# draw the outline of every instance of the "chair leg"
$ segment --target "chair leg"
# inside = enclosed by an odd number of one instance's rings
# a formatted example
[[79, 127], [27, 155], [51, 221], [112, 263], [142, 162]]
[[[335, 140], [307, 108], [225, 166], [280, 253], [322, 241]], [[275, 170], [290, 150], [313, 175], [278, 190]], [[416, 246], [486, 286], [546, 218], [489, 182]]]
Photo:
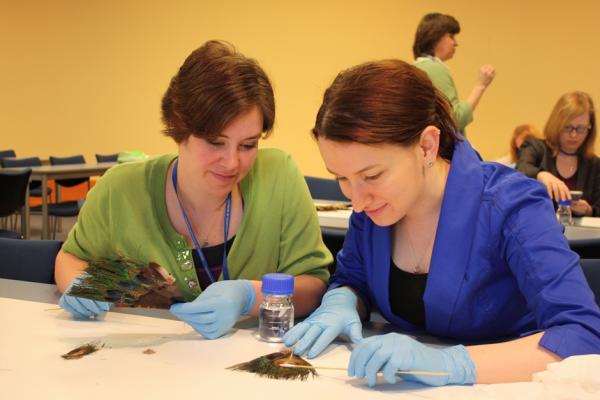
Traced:
[[54, 216], [54, 225], [52, 237], [52, 240], [54, 240], [56, 239], [56, 235], [58, 223], [58, 217], [56, 216]]

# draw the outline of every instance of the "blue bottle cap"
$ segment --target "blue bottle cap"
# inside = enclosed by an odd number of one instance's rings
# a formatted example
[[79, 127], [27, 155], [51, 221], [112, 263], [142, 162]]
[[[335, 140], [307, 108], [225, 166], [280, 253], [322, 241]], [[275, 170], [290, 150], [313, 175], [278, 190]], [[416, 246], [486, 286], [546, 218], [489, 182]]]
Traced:
[[559, 201], [556, 203], [560, 206], [571, 206], [571, 200], [561, 200], [563, 201]]
[[294, 290], [294, 278], [292, 275], [280, 273], [269, 273], [262, 276], [262, 292], [267, 295], [291, 295]]

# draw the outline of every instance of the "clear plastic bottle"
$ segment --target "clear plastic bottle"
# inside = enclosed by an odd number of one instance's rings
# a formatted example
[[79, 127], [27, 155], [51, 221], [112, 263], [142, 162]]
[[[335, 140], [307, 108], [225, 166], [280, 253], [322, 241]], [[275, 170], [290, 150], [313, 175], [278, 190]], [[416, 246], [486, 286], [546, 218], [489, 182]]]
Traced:
[[558, 222], [565, 226], [573, 225], [572, 213], [571, 208], [571, 200], [565, 200], [563, 201], [558, 201], [558, 207], [556, 213]]
[[294, 289], [294, 279], [291, 275], [279, 273], [270, 273], [264, 275], [262, 281], [262, 292], [264, 296], [259, 309], [259, 338], [268, 342], [282, 342], [284, 334], [294, 326], [294, 308], [291, 299]]

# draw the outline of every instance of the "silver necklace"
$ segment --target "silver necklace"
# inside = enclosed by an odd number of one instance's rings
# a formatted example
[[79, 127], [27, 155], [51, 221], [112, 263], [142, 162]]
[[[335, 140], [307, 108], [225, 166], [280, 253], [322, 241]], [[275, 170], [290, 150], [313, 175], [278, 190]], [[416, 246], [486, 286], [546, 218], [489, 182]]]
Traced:
[[431, 239], [428, 244], [421, 256], [417, 260], [417, 255], [413, 244], [411, 236], [408, 230], [406, 230], [406, 235], [407, 239], [412, 255], [413, 260], [415, 264], [413, 269], [413, 273], [420, 274], [424, 272], [424, 268], [423, 261], [430, 248], [432, 247], [435, 236], [435, 230]]

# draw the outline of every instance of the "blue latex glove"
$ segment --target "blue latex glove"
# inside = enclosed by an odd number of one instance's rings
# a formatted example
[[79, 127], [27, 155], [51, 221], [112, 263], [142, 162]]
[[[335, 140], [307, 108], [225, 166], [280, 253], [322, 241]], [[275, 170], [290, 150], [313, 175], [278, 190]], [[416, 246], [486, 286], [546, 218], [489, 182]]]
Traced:
[[254, 286], [247, 280], [227, 280], [216, 282], [210, 285], [192, 302], [175, 304], [170, 307], [170, 312], [193, 327], [199, 334], [208, 339], [215, 339], [227, 333], [234, 325], [241, 315], [247, 315], [255, 301], [255, 293]]
[[[70, 313], [77, 318], [86, 319], [93, 318], [109, 310], [112, 304], [112, 303], [101, 301], [97, 301], [89, 299], [67, 295], [68, 294], [63, 294], [59, 301], [59, 306]], [[64, 293], [68, 293], [72, 286], [76, 283], [80, 283], [80, 278], [76, 277], [71, 283]]]
[[363, 379], [366, 375], [369, 386], [375, 386], [377, 379], [377, 373], [381, 370], [386, 381], [393, 384], [397, 381], [396, 370], [413, 370], [439, 372], [448, 372], [449, 376], [434, 376], [401, 374], [402, 379], [418, 382], [433, 386], [440, 386], [450, 384], [473, 384], [476, 380], [476, 369], [465, 347], [461, 345], [445, 348], [436, 349], [422, 344], [408, 336], [396, 333], [391, 333], [384, 335], [374, 336], [363, 340], [352, 352], [348, 368], [348, 375]]
[[313, 358], [317, 356], [340, 334], [347, 334], [352, 341], [356, 343], [362, 340], [362, 325], [356, 308], [357, 298], [353, 291], [345, 286], [328, 291], [324, 296], [320, 306], [307, 318], [302, 322], [298, 324], [285, 334], [283, 339], [286, 346], [290, 347], [294, 346], [294, 354], [301, 355], [308, 351], [307, 358]]

